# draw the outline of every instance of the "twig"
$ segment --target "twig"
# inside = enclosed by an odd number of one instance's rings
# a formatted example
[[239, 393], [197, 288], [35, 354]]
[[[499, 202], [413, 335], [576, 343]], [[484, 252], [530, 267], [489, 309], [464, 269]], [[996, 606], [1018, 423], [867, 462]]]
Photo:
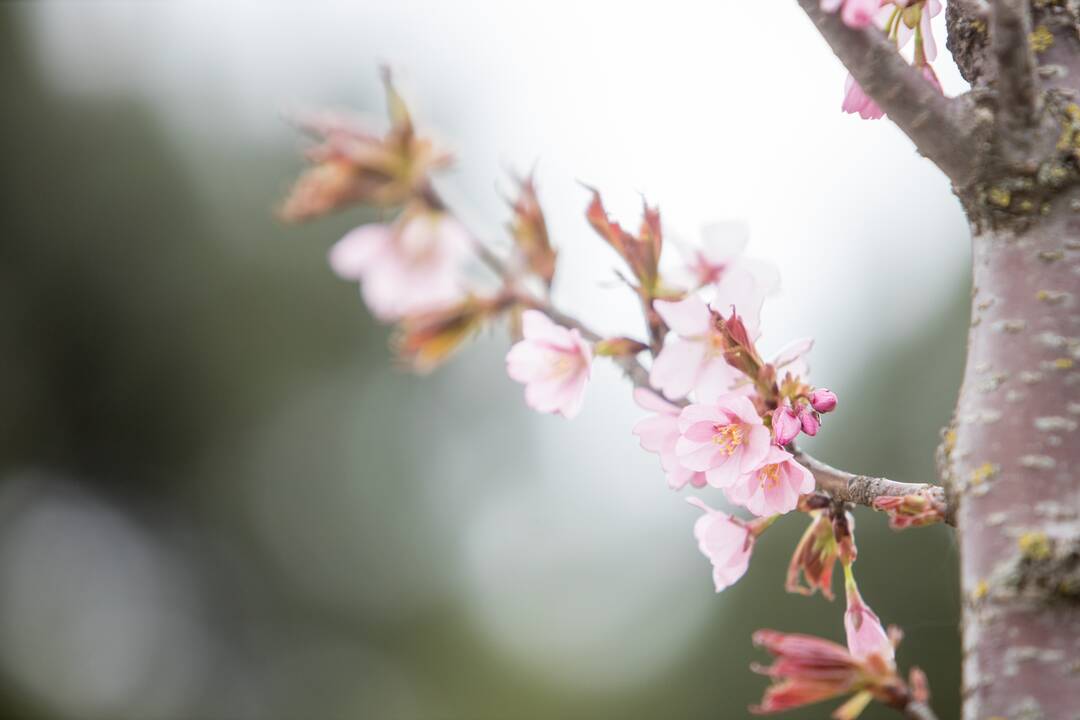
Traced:
[[966, 106], [945, 98], [912, 66], [907, 63], [894, 46], [877, 27], [854, 29], [843, 24], [839, 13], [826, 13], [820, 9], [820, 0], [798, 0], [800, 5], [838, 57], [862, 88], [888, 115], [891, 120], [911, 139], [922, 154], [933, 162], [957, 184], [965, 184], [972, 167], [973, 154], [969, 138], [973, 121]]
[[918, 494], [922, 492], [929, 492], [935, 501], [939, 502], [946, 507], [945, 522], [955, 526], [954, 508], [950, 507], [944, 490], [941, 486], [922, 483], [905, 483], [882, 478], [858, 475], [834, 468], [799, 450], [795, 450], [795, 459], [810, 470], [815, 477], [819, 489], [827, 492], [835, 498], [843, 501], [866, 506], [872, 506], [874, 499], [881, 497], [894, 497]]
[[1033, 135], [1029, 130], [1036, 125], [1036, 115], [1039, 104], [1037, 66], [1029, 41], [1031, 30], [1031, 18], [1027, 0], [992, 0], [991, 31], [991, 45], [996, 64], [997, 110], [996, 116], [999, 133], [1007, 139], [1007, 146], [1023, 151], [1031, 146]]
[[905, 707], [903, 711], [904, 716], [910, 720], [938, 720], [937, 716], [928, 704], [921, 702], [909, 702]]

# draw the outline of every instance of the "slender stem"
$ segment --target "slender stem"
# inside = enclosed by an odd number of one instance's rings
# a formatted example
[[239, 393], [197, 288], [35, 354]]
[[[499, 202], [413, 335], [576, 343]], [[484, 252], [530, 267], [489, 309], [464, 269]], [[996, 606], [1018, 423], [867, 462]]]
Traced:
[[925, 703], [919, 702], [909, 702], [902, 711], [905, 717], [911, 720], [939, 720], [930, 706]]
[[965, 183], [972, 169], [974, 150], [970, 137], [973, 120], [967, 105], [947, 99], [921, 75], [920, 71], [907, 63], [890, 40], [876, 27], [857, 29], [846, 26], [838, 13], [828, 13], [821, 10], [820, 0], [798, 0], [799, 4], [838, 57], [866, 93], [888, 114], [890, 119], [913, 141], [920, 152], [936, 164], [957, 184]]
[[923, 483], [906, 483], [887, 479], [855, 474], [834, 468], [797, 449], [794, 454], [796, 460], [812, 472], [817, 482], [818, 489], [827, 492], [835, 498], [843, 501], [866, 506], [872, 506], [875, 499], [881, 497], [893, 497], [917, 494], [925, 491], [931, 493], [934, 499], [947, 507], [945, 522], [955, 526], [955, 510], [948, 502], [944, 489], [940, 486]]

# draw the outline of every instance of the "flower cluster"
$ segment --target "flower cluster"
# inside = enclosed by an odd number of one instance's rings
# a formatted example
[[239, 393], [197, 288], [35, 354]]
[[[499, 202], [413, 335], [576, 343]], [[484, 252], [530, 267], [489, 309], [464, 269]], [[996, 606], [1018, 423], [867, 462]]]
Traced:
[[[937, 48], [930, 21], [942, 11], [942, 0], [821, 0], [821, 8], [826, 12], [833, 13], [839, 11], [843, 22], [851, 28], [860, 29], [876, 24], [895, 45], [898, 51], [902, 50], [913, 40], [912, 63], [926, 80], [941, 93], [942, 88], [931, 64], [937, 57]], [[879, 119], [885, 114], [874, 100], [862, 89], [850, 73], [846, 79], [842, 107], [844, 112], [857, 114], [864, 119]]]
[[[363, 300], [376, 320], [397, 325], [392, 343], [402, 361], [420, 373], [435, 369], [478, 330], [504, 319], [516, 339], [506, 356], [507, 375], [524, 386], [525, 404], [537, 411], [574, 419], [582, 410], [595, 358], [615, 362], [635, 382], [634, 401], [649, 414], [632, 428], [643, 449], [657, 455], [670, 489], [694, 488], [740, 509], [741, 516], [715, 508], [699, 497], [687, 498], [701, 512], [692, 529], [699, 549], [711, 564], [713, 584], [718, 592], [736, 583], [747, 572], [756, 540], [781, 516], [799, 510], [811, 521], [792, 558], [785, 588], [790, 592], [833, 598], [832, 577], [837, 560], [845, 573], [847, 649], [819, 638], [762, 631], [754, 638], [778, 659], [762, 672], [774, 680], [756, 712], [771, 712], [848, 694], [853, 696], [834, 717], [853, 718], [872, 698], [901, 707], [915, 694], [897, 675], [893, 650], [899, 635], [887, 633], [855, 587], [853, 520], [843, 503], [817, 490], [815, 476], [799, 459], [796, 437], [818, 435], [823, 416], [837, 409], [837, 394], [808, 383], [809, 339], [795, 340], [767, 359], [759, 349], [762, 305], [779, 288], [778, 272], [769, 264], [746, 256], [747, 234], [743, 226], [730, 223], [706, 227], [700, 246], [669, 256], [659, 210], [646, 204], [636, 233], [610, 219], [599, 192], [592, 190], [584, 219], [623, 263], [621, 276], [642, 309], [643, 337], [603, 336], [555, 308], [551, 296], [559, 262], [532, 177], [517, 180], [517, 196], [510, 201], [509, 250], [495, 252], [472, 235], [441, 200], [431, 176], [450, 158], [417, 133], [409, 113], [386, 74], [391, 126], [381, 135], [344, 116], [309, 118], [301, 124], [319, 140], [308, 156], [311, 163], [280, 208], [284, 219], [303, 220], [358, 204], [378, 208], [382, 220], [358, 226], [329, 249], [329, 264], [338, 277], [358, 283]], [[881, 506], [897, 525], [925, 524], [942, 511], [929, 496], [907, 496]], [[926, 57], [924, 28], [937, 0], [897, 5], [887, 28], [914, 27], [917, 57]], [[823, 1], [854, 27], [870, 23], [879, 2]], [[475, 271], [482, 264], [492, 277], [484, 283]]]

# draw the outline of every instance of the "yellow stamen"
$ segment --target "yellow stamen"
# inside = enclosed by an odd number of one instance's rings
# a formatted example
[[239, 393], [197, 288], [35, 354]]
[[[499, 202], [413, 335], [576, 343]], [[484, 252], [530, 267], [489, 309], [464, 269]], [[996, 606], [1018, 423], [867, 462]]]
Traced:
[[763, 466], [758, 472], [758, 481], [767, 488], [775, 487], [779, 481], [780, 463]]
[[712, 439], [713, 443], [719, 445], [722, 452], [730, 457], [742, 443], [743, 439], [743, 430], [741, 426], [737, 424], [721, 425], [714, 425], [714, 435]]

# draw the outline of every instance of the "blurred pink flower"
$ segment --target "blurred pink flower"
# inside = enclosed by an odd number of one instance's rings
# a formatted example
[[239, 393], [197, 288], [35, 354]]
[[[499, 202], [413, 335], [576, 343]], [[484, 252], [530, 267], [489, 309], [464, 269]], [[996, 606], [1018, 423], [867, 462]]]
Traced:
[[654, 302], [654, 307], [671, 330], [660, 353], [654, 361], [650, 374], [650, 383], [671, 399], [682, 398], [694, 390], [699, 398], [711, 399], [727, 391], [741, 375], [724, 360], [722, 335], [715, 325], [711, 311], [697, 295], [691, 294], [683, 300], [675, 302], [659, 300]]
[[842, 104], [842, 110], [847, 113], [857, 113], [862, 119], [879, 119], [884, 116], [884, 112], [862, 89], [849, 73], [845, 82], [845, 94]]
[[[938, 15], [942, 9], [942, 3], [938, 0], [925, 0], [922, 6], [918, 25], [922, 41], [923, 52], [926, 61], [931, 62], [937, 58], [937, 48], [932, 28], [932, 18]], [[909, 27], [902, 19], [898, 19], [897, 32], [897, 47], [902, 50], [915, 34], [915, 29]], [[917, 1], [903, 3], [907, 6], [915, 6], [921, 4]]]
[[592, 356], [591, 348], [576, 329], [568, 329], [554, 323], [542, 312], [527, 309], [522, 316], [523, 339], [512, 347], [506, 357], [508, 375], [514, 380], [526, 384], [525, 395], [526, 403], [536, 411], [544, 413], [558, 413], [569, 419], [577, 415], [580, 411], [587, 383], [589, 379]]
[[736, 306], [752, 339], [758, 337], [760, 312], [766, 297], [775, 293], [780, 287], [779, 273], [775, 265], [769, 262], [743, 256], [749, 238], [746, 224], [739, 222], [716, 222], [703, 227], [701, 245], [688, 251], [691, 257], [687, 268], [691, 276], [692, 289], [711, 285], [716, 290], [711, 306], [726, 311], [732, 305]]
[[688, 469], [705, 473], [708, 484], [715, 487], [728, 488], [759, 466], [769, 453], [771, 436], [750, 400], [742, 395], [732, 393], [718, 397], [714, 404], [694, 404], [683, 409], [679, 417], [680, 437], [675, 444], [679, 462]]
[[821, 0], [820, 6], [823, 11], [831, 13], [841, 9], [841, 17], [844, 23], [850, 27], [861, 28], [870, 25], [875, 19], [882, 0]]
[[690, 497], [686, 501], [705, 512], [695, 523], [693, 531], [700, 550], [712, 562], [714, 587], [719, 592], [732, 585], [744, 575], [748, 567], [755, 538], [754, 534], [746, 524], [722, 512], [711, 508], [698, 498]]
[[848, 647], [851, 654], [859, 660], [867, 660], [876, 654], [891, 666], [895, 663], [895, 651], [893, 643], [877, 615], [862, 601], [849, 566], [845, 566], [847, 607], [844, 620]]
[[744, 506], [758, 516], [787, 513], [797, 507], [799, 496], [814, 491], [815, 483], [812, 473], [794, 460], [791, 454], [770, 443], [766, 457], [724, 490], [731, 502]]
[[462, 297], [461, 270], [469, 252], [469, 237], [464, 228], [446, 213], [424, 211], [405, 215], [393, 224], [366, 224], [351, 231], [329, 249], [328, 258], [332, 270], [342, 278], [360, 281], [363, 298], [374, 316], [382, 322], [391, 322], [406, 316], [445, 308]]
[[642, 388], [634, 390], [634, 399], [640, 407], [657, 414], [639, 421], [631, 431], [638, 437], [642, 448], [660, 456], [661, 465], [665, 472], [669, 487], [676, 490], [690, 484], [696, 487], [702, 487], [706, 485], [705, 473], [688, 470], [679, 463], [675, 448], [679, 436], [678, 419], [682, 408], [668, 402], [652, 391]]

